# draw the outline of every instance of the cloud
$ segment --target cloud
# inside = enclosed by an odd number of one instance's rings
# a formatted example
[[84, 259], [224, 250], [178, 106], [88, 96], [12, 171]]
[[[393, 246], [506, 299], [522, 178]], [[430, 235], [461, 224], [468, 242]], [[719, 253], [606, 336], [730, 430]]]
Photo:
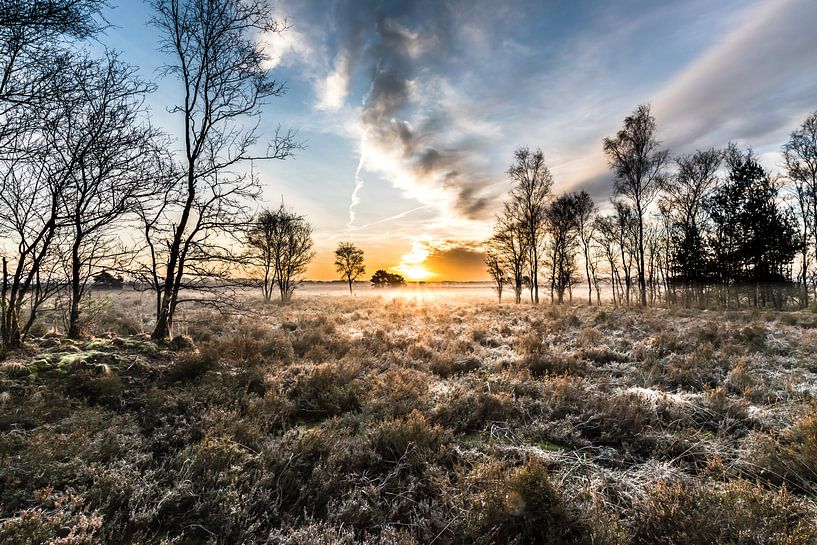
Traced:
[[261, 42], [268, 57], [265, 67], [270, 70], [285, 64], [306, 61], [313, 53], [312, 47], [305, 35], [294, 28], [290, 28], [280, 33], [270, 33], [261, 37]]
[[[417, 24], [414, 16], [425, 15], [423, 7], [383, 6], [378, 3], [367, 9], [337, 9], [337, 32], [341, 40], [332, 71], [317, 84], [317, 108], [324, 110], [338, 109], [348, 96], [351, 73], [368, 74], [367, 91], [359, 110], [361, 166], [366, 170], [382, 175], [407, 196], [425, 205], [434, 206], [440, 213], [471, 219], [489, 218], [493, 197], [489, 189], [493, 182], [470, 160], [480, 136], [469, 132], [467, 128], [487, 129], [480, 121], [468, 119], [461, 111], [451, 115], [434, 99], [445, 88], [446, 76], [436, 60], [447, 57], [451, 39], [447, 25]], [[362, 177], [357, 173], [350, 209], [350, 226], [354, 220], [354, 210], [360, 201], [363, 186]], [[448, 6], [442, 3], [438, 13], [448, 14]], [[412, 21], [417, 30], [404, 21]]]
[[447, 240], [440, 243], [430, 244], [428, 248], [428, 254], [424, 262], [425, 266], [447, 280], [458, 281], [481, 280], [486, 278], [484, 255], [480, 242], [455, 240]]
[[318, 110], [333, 111], [339, 110], [344, 104], [348, 93], [350, 74], [349, 75], [350, 63], [348, 55], [345, 51], [341, 51], [336, 57], [333, 70], [325, 78], [317, 80], [316, 87], [317, 102], [315, 106]]
[[817, 51], [817, 4], [811, 0], [777, 0], [756, 7], [739, 27], [681, 72], [654, 99], [654, 111], [663, 137], [667, 146], [688, 148], [724, 144], [731, 139], [740, 138], [751, 144], [767, 144], [792, 128], [805, 113], [817, 107], [817, 83], [814, 70], [815, 55]]

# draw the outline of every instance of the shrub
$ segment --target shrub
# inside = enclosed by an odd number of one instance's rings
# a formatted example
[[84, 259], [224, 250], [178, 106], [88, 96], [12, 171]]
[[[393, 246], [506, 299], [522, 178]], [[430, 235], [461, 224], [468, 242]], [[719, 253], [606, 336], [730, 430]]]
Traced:
[[429, 387], [428, 375], [421, 371], [399, 367], [392, 367], [383, 373], [369, 378], [366, 389], [368, 393], [365, 403], [367, 413], [380, 418], [404, 416], [415, 410], [423, 410], [428, 403], [427, 395]]
[[582, 523], [569, 513], [560, 494], [551, 482], [546, 468], [538, 461], [529, 461], [520, 467], [507, 470], [495, 462], [478, 466], [468, 478], [474, 497], [470, 501], [471, 509], [467, 516], [465, 531], [468, 542], [479, 544], [532, 543], [545, 545], [552, 544], [586, 543], [586, 531]]
[[396, 462], [404, 458], [412, 462], [432, 461], [439, 452], [442, 445], [448, 441], [449, 437], [441, 427], [431, 424], [423, 414], [415, 411], [406, 417], [385, 421], [373, 429], [369, 436], [369, 442], [375, 452], [381, 456], [383, 460], [390, 462]]
[[533, 376], [540, 377], [546, 374], [565, 374], [582, 375], [586, 374], [588, 365], [586, 361], [581, 360], [575, 356], [559, 352], [549, 351], [544, 353], [531, 354], [523, 358], [519, 363], [519, 365], [529, 370]]
[[362, 383], [358, 378], [359, 372], [358, 368], [352, 365], [343, 363], [326, 363], [315, 366], [309, 373], [299, 377], [294, 387], [288, 394], [293, 401], [296, 416], [312, 419], [319, 419], [359, 410], [362, 404], [363, 392]]
[[435, 411], [435, 420], [440, 423], [461, 433], [483, 431], [487, 425], [493, 422], [506, 422], [515, 418], [519, 412], [513, 402], [511, 395], [506, 392], [493, 393], [467, 386], [462, 386], [454, 389], [444, 401], [438, 405]]
[[730, 545], [736, 543], [747, 544], [798, 544], [813, 543], [817, 536], [817, 528], [806, 504], [789, 495], [784, 489], [776, 492], [767, 491], [743, 481], [735, 481], [719, 489], [713, 483], [697, 484], [661, 480], [648, 487], [646, 497], [636, 508], [633, 523], [633, 545], [667, 543]]
[[779, 437], [763, 436], [757, 437], [757, 444], [753, 445], [750, 455], [752, 464], [759, 468], [760, 475], [765, 480], [778, 485], [785, 484], [796, 490], [811, 494], [817, 493], [817, 412], [812, 410], [781, 433]]
[[174, 361], [168, 368], [166, 374], [167, 379], [172, 382], [183, 382], [195, 380], [209, 371], [214, 369], [218, 366], [219, 360], [219, 355], [212, 349], [212, 345], [200, 351], [193, 351], [183, 354]]
[[289, 333], [279, 330], [275, 330], [268, 326], [260, 325], [249, 325], [241, 323], [236, 331], [218, 338], [213, 342], [223, 358], [236, 363], [246, 365], [258, 365], [271, 363], [278, 364], [290, 364], [294, 359], [294, 351]]
[[433, 372], [443, 378], [448, 378], [457, 375], [464, 374], [478, 370], [480, 367], [480, 361], [474, 357], [461, 357], [448, 353], [442, 354], [435, 354], [432, 359], [430, 367]]
[[[82, 499], [76, 496], [59, 496], [55, 498], [46, 498], [44, 506], [26, 509], [0, 523], [0, 543], [7, 545], [96, 545], [99, 541], [99, 535], [104, 519], [95, 512], [85, 512]], [[50, 495], [50, 490], [45, 490], [44, 493]]]

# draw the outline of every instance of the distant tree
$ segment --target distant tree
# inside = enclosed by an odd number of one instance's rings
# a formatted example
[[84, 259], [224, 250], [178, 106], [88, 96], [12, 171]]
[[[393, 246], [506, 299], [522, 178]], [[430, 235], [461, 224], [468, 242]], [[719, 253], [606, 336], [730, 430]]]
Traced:
[[563, 303], [565, 290], [569, 289], [576, 269], [576, 246], [580, 228], [579, 217], [581, 213], [579, 208], [587, 205], [587, 201], [581, 194], [567, 193], [556, 198], [546, 209], [546, 223], [548, 232], [550, 236], [550, 245], [548, 254], [551, 268], [551, 297], [558, 304]]
[[529, 262], [530, 253], [528, 249], [529, 238], [525, 231], [520, 227], [519, 208], [515, 202], [506, 202], [501, 213], [497, 216], [493, 234], [488, 243], [489, 247], [496, 255], [514, 291], [515, 303], [520, 304], [523, 287], [526, 283], [526, 266]]
[[620, 287], [619, 294], [625, 296], [621, 304], [631, 305], [632, 273], [633, 261], [637, 261], [639, 223], [633, 208], [626, 203], [619, 200], [613, 200], [614, 211], [613, 218], [616, 229], [616, 245], [620, 255], [620, 263], [624, 274], [623, 283]]
[[499, 253], [489, 242], [484, 259], [487, 270], [494, 283], [494, 288], [497, 294], [498, 300], [501, 304], [505, 279], [502, 259]]
[[525, 239], [525, 248], [527, 252], [527, 266], [530, 278], [531, 302], [539, 304], [538, 280], [539, 276], [540, 252], [545, 234], [545, 210], [551, 195], [553, 178], [545, 162], [544, 154], [540, 148], [533, 152], [525, 146], [516, 150], [514, 154], [514, 162], [508, 171], [513, 186], [510, 192], [510, 199], [518, 229]]
[[246, 241], [249, 248], [252, 262], [261, 269], [263, 276], [262, 291], [267, 302], [271, 299], [273, 290], [277, 286], [281, 302], [289, 302], [302, 277], [314, 255], [311, 226], [305, 218], [287, 209], [282, 203], [276, 211], [263, 210], [256, 217], [249, 228]]
[[352, 243], [346, 242], [340, 242], [335, 251], [335, 261], [336, 271], [341, 275], [341, 279], [348, 283], [350, 294], [353, 294], [353, 285], [357, 278], [365, 274], [364, 255], [363, 251]]
[[403, 285], [405, 284], [405, 280], [403, 276], [395, 273], [390, 273], [382, 269], [375, 272], [370, 281], [374, 287], [389, 287]]
[[727, 155], [729, 178], [714, 192], [708, 204], [714, 227], [713, 237], [714, 265], [717, 276], [723, 285], [748, 284], [754, 286], [751, 297], [755, 307], [771, 302], [780, 307], [782, 302], [770, 288], [772, 284], [786, 281], [786, 268], [793, 260], [798, 250], [796, 224], [792, 216], [782, 209], [779, 200], [779, 183], [760, 164], [751, 150], [741, 150], [731, 143]]
[[115, 275], [106, 270], [103, 270], [93, 276], [93, 287], [99, 289], [121, 289], [124, 284], [124, 278], [120, 275]]
[[275, 248], [278, 235], [278, 220], [275, 216], [275, 212], [263, 209], [254, 219], [247, 230], [246, 243], [248, 247], [247, 255], [253, 268], [260, 270], [262, 275], [261, 282], [262, 293], [265, 300], [271, 301], [276, 285], [277, 279], [275, 263]]
[[585, 191], [581, 191], [576, 194], [575, 201], [578, 226], [578, 231], [585, 267], [585, 274], [588, 287], [588, 304], [592, 304], [592, 297], [593, 287], [595, 283], [591, 248], [595, 229], [595, 224], [594, 220], [597, 209], [590, 195]]
[[659, 143], [655, 137], [655, 120], [650, 111], [650, 105], [640, 105], [624, 121], [624, 127], [612, 138], [604, 138], [603, 147], [610, 166], [615, 172], [614, 194], [628, 199], [632, 204], [637, 224], [637, 244], [636, 261], [641, 305], [647, 306], [645, 269], [645, 236], [644, 231], [645, 215], [650, 204], [658, 192], [663, 182], [664, 172], [669, 156], [668, 151], [659, 149]]
[[664, 193], [660, 203], [661, 209], [665, 212], [667, 233], [670, 255], [666, 256], [670, 264], [671, 281], [680, 283], [684, 288], [685, 297], [689, 297], [693, 285], [705, 283], [708, 278], [709, 255], [706, 240], [709, 219], [706, 204], [707, 200], [719, 182], [718, 172], [723, 160], [723, 151], [712, 148], [676, 158], [677, 172], [672, 176], [665, 177]]
[[[622, 301], [622, 296], [619, 289], [621, 282], [618, 264], [619, 251], [618, 249], [619, 235], [618, 222], [614, 216], [610, 215], [604, 216], [597, 216], [594, 221], [594, 239], [597, 251], [600, 255], [601, 259], [605, 260], [608, 267], [613, 304], [617, 307]], [[597, 275], [594, 276], [598, 284]], [[597, 288], [597, 300], [598, 298], [598, 286]]]
[[802, 235], [800, 243], [801, 261], [800, 281], [803, 289], [804, 297], [803, 305], [808, 306], [808, 291], [807, 287], [810, 263], [815, 259], [814, 253], [817, 249], [817, 110], [806, 119], [798, 129], [791, 133], [789, 140], [783, 147], [783, 156], [786, 169], [786, 175], [792, 184], [796, 199], [798, 215], [801, 223]]
[[151, 0], [154, 11], [152, 22], [160, 37], [161, 50], [169, 60], [163, 71], [179, 81], [180, 100], [170, 113], [178, 114], [183, 128], [183, 153], [176, 167], [178, 178], [172, 206], [155, 206], [156, 214], [145, 217], [144, 230], [148, 245], [154, 250], [159, 271], [152, 275], [161, 278], [157, 286], [158, 312], [152, 338], [160, 341], [168, 338], [182, 288], [211, 288], [212, 282], [186, 282], [186, 275], [227, 281], [230, 277], [229, 266], [237, 260], [230, 250], [236, 245], [222, 242], [240, 233], [238, 227], [249, 222], [247, 202], [257, 197], [260, 190], [257, 178], [241, 166], [252, 161], [289, 158], [299, 146], [291, 131], [282, 134], [276, 131], [264, 150], [259, 150], [258, 122], [263, 104], [270, 98], [281, 96], [285, 91], [284, 84], [271, 78], [267, 67], [268, 56], [258, 35], [283, 32], [287, 27], [274, 19], [270, 3], [260, 0]]

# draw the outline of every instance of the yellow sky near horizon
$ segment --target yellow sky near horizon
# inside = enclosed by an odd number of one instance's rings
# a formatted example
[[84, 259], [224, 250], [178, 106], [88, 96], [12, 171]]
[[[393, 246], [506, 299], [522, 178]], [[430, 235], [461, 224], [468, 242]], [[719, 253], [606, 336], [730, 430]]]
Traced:
[[[473, 244], [448, 243], [437, 245], [421, 242], [414, 242], [409, 252], [405, 252], [405, 241], [396, 241], [391, 244], [387, 241], [377, 242], [368, 242], [355, 243], [364, 251], [366, 270], [365, 279], [369, 279], [376, 270], [381, 269], [401, 274], [409, 281], [481, 281], [489, 279], [485, 268], [481, 251]], [[305, 273], [305, 279], [322, 281], [339, 279], [334, 264], [334, 246], [316, 246], [316, 255]]]

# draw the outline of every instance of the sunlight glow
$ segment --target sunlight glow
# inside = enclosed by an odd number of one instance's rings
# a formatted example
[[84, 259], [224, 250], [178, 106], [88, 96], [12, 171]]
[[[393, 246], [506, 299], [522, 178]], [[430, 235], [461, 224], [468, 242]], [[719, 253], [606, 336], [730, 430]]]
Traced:
[[410, 281], [423, 281], [428, 279], [437, 275], [424, 267], [423, 264], [430, 253], [426, 245], [418, 239], [413, 242], [411, 250], [402, 256], [401, 263], [395, 267], [392, 268]]
[[395, 269], [405, 276], [408, 281], [423, 281], [434, 275], [434, 274], [424, 268], [420, 265], [415, 265], [413, 266], [397, 267]]

